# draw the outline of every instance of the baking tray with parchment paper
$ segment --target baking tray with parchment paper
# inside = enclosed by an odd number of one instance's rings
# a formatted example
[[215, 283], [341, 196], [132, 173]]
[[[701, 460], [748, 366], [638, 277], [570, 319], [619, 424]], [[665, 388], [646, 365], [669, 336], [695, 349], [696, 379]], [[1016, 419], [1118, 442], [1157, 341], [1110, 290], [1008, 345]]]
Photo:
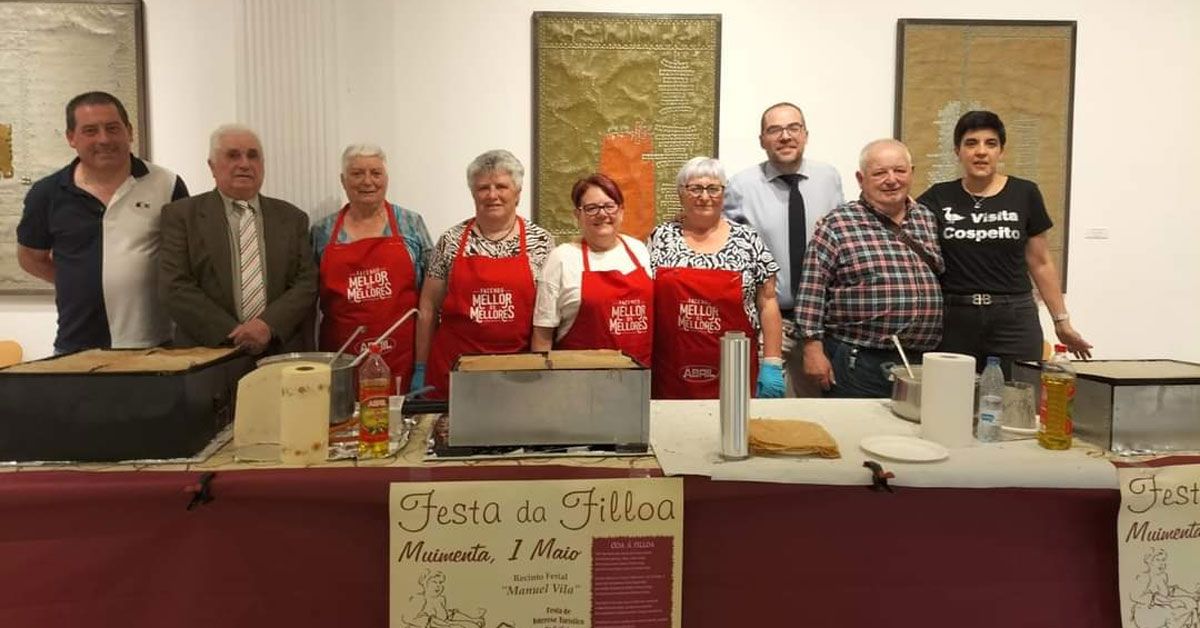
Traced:
[[199, 452], [232, 420], [237, 381], [254, 367], [252, 358], [231, 348], [154, 349], [130, 350], [89, 350], [16, 365], [0, 370], [0, 461], [44, 461], [111, 462], [127, 460], [185, 458]]
[[[1121, 454], [1200, 451], [1200, 364], [1171, 360], [1095, 360], [1073, 362], [1077, 375], [1073, 412], [1074, 433], [1076, 437]], [[1040, 394], [1040, 364], [1036, 362], [1019, 362], [1014, 364], [1013, 379], [1034, 383], [1036, 400]]]

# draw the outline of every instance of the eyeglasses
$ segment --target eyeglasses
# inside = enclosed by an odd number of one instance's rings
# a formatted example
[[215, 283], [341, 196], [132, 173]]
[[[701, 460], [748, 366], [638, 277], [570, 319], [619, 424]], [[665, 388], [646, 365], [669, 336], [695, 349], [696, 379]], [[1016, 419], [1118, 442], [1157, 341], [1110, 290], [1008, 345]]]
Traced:
[[594, 215], [602, 211], [607, 214], [611, 215], [616, 213], [620, 208], [620, 206], [611, 202], [606, 203], [592, 204], [583, 205], [579, 208], [585, 215]]
[[786, 126], [773, 125], [766, 128], [763, 133], [764, 135], [772, 137], [780, 137], [785, 130], [791, 135], [794, 136], [801, 134], [805, 129], [804, 123], [793, 123]]
[[706, 193], [711, 197], [715, 197], [722, 194], [726, 186], [713, 184], [713, 185], [704, 186], [698, 185], [689, 185], [684, 187], [684, 190], [690, 195], [697, 198], [701, 197]]

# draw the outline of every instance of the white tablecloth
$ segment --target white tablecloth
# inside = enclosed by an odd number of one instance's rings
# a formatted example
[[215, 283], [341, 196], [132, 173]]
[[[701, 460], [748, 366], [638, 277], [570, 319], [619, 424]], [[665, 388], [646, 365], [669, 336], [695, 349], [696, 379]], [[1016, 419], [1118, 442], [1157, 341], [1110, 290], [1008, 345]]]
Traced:
[[871, 472], [861, 465], [868, 459], [876, 460], [896, 477], [889, 482], [897, 486], [976, 488], [1012, 487], [1117, 489], [1117, 469], [1104, 457], [1104, 451], [1079, 441], [1068, 451], [1051, 451], [1040, 448], [1034, 439], [989, 443], [976, 442], [973, 446], [951, 449], [949, 458], [938, 462], [906, 463], [871, 456], [858, 446], [863, 437], [880, 434], [919, 435], [919, 425], [894, 417], [883, 400], [792, 399], [751, 401], [751, 417], [809, 420], [823, 425], [837, 441], [842, 457], [834, 460], [814, 457], [754, 457], [740, 461], [723, 461], [719, 456], [719, 413], [717, 401], [656, 401], [651, 403], [651, 443], [663, 472], [669, 475], [702, 475], [717, 480], [755, 481], [835, 485], [870, 485]]

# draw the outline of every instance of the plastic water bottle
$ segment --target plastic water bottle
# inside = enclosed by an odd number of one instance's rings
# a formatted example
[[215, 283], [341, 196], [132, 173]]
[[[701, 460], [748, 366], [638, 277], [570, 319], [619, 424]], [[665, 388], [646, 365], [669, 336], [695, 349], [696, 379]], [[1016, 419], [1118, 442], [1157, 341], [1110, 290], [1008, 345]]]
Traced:
[[1041, 394], [1039, 406], [1038, 443], [1044, 448], [1054, 450], [1063, 450], [1071, 448], [1073, 427], [1073, 400], [1075, 393], [1076, 375], [1066, 347], [1056, 343], [1054, 356], [1044, 363], [1041, 376]]
[[991, 355], [987, 360], [987, 364], [982, 374], [980, 384], [980, 396], [978, 418], [976, 429], [976, 439], [985, 442], [994, 442], [1000, 440], [1000, 430], [1003, 408], [1004, 378], [1000, 365], [1000, 358]]

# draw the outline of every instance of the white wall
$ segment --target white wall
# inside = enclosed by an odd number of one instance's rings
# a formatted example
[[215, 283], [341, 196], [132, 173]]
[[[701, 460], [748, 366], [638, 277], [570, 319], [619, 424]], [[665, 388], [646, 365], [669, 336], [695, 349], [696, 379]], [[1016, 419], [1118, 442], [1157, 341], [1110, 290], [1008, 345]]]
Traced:
[[[839, 4], [809, 0], [605, 2], [560, 0], [552, 5], [529, 0], [432, 2], [372, 0], [343, 0], [338, 3], [338, 49], [339, 131], [343, 143], [374, 140], [390, 152], [392, 200], [422, 212], [434, 236], [472, 211], [463, 173], [468, 160], [483, 150], [504, 146], [528, 163], [531, 153], [531, 11], [722, 13], [721, 157], [732, 172], [762, 159], [756, 136], [762, 107], [782, 99], [803, 105], [811, 131], [808, 154], [839, 167], [850, 195], [858, 188], [852, 179], [858, 152], [866, 141], [892, 133], [896, 20], [903, 17], [1078, 20], [1068, 299], [1075, 323], [1103, 358], [1164, 357], [1200, 361], [1200, 248], [1194, 245], [1200, 224], [1188, 170], [1193, 146], [1200, 138], [1200, 4], [1192, 0], [1160, 0], [1139, 11], [1123, 0], [1010, 0], [1001, 6], [966, 5], [955, 0], [909, 0], [904, 3], [867, 2]], [[212, 184], [203, 162], [208, 131], [237, 114], [235, 52], [240, 0], [146, 0], [150, 69], [150, 119], [155, 160], [183, 174], [195, 191]], [[15, 334], [33, 354], [48, 354], [53, 307], [0, 297], [0, 317], [27, 329]], [[1107, 240], [1084, 240], [1085, 230], [1108, 228]]]
[[[209, 132], [219, 124], [236, 119], [236, 93], [234, 80], [234, 40], [239, 0], [151, 0], [146, 3], [146, 49], [150, 148], [152, 160], [181, 174], [193, 192], [210, 189], [212, 181], [205, 162]], [[14, 339], [22, 344], [27, 358], [40, 358], [52, 354], [57, 321], [53, 295], [38, 296], [0, 296], [0, 337]]]

